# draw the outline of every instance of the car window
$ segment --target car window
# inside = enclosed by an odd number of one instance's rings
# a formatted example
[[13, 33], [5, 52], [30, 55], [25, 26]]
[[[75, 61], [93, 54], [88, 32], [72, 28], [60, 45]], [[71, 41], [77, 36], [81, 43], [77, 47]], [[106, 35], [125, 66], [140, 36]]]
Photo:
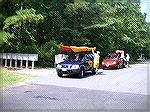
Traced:
[[90, 60], [94, 60], [94, 55], [92, 54], [85, 54], [85, 55], [82, 60], [83, 61]]
[[108, 55], [108, 57], [107, 55], [105, 59], [117, 59], [119, 57], [116, 55]]

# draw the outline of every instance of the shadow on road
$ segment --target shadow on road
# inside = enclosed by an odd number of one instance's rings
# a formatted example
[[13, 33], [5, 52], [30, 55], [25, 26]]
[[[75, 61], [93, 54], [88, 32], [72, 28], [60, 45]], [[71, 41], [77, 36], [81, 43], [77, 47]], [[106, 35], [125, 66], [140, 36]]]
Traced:
[[68, 78], [72, 79], [70, 78], [77, 79], [81, 79], [91, 77], [97, 75], [107, 75], [102, 72], [98, 72], [97, 74], [87, 73], [85, 74], [83, 78], [79, 78], [78, 75], [79, 74], [73, 75], [69, 74], [69, 75], [64, 76], [61, 78]]
[[136, 109], [147, 110], [148, 108], [148, 97], [147, 95], [139, 94], [127, 93], [123, 92], [119, 92], [96, 90], [83, 89], [79, 88], [68, 87], [64, 87], [48, 85], [24, 85], [22, 86], [15, 87], [4, 89], [3, 92], [3, 109], [5, 110], [9, 109], [10, 110], [21, 109], [25, 110], [28, 109], [32, 109], [36, 110], [40, 109], [61, 109], [89, 109], [96, 110], [101, 109], [105, 110], [118, 109], [127, 109], [138, 110]]

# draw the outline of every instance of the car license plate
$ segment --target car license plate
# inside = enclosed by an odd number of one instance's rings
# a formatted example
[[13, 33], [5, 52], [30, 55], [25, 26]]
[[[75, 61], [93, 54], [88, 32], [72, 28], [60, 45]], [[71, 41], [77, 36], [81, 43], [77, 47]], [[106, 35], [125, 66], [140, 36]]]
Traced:
[[67, 69], [66, 68], [62, 68], [62, 71], [67, 71]]

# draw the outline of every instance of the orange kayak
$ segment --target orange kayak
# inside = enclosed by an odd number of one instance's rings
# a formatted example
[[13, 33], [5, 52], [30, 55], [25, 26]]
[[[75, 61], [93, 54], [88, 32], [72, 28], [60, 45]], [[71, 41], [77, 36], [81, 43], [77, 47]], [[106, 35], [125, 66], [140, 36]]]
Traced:
[[73, 51], [72, 50], [70, 46], [67, 46], [61, 45], [60, 48], [61, 51], [69, 52]]
[[84, 52], [91, 51], [93, 48], [82, 46], [83, 47], [71, 46], [67, 46], [61, 45], [60, 48], [61, 51], [69, 52], [73, 51], [74, 52]]

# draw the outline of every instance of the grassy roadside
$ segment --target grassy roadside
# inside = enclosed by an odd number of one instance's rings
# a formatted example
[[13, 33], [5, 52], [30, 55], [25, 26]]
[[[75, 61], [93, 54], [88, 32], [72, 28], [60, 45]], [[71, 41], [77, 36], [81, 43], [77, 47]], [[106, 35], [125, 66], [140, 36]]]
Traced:
[[30, 74], [20, 73], [10, 70], [5, 69], [1, 69], [0, 78], [0, 88], [7, 87], [14, 85], [17, 83], [22, 82], [29, 78], [31, 78], [32, 75]]

